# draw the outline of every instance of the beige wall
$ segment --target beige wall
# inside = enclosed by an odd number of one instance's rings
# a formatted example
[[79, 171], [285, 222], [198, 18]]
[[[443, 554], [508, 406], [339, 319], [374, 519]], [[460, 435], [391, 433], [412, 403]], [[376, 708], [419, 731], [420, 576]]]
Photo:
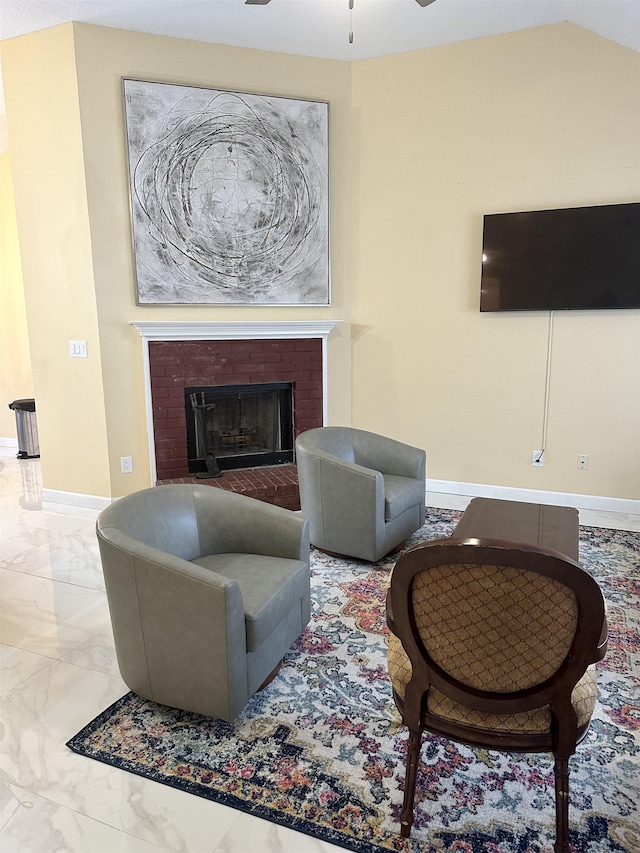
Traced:
[[[72, 27], [62, 27], [2, 43], [2, 55], [8, 126], [25, 295], [44, 482], [49, 488], [99, 495], [109, 488], [106, 448], [105, 412], [87, 204]], [[90, 359], [70, 359], [68, 341], [76, 339], [87, 340]]]
[[[477, 309], [482, 218], [484, 212], [625, 201], [639, 197], [639, 55], [572, 25], [559, 25], [352, 64], [225, 47], [75, 24], [5, 42], [2, 49], [19, 227], [23, 242], [23, 264], [46, 488], [113, 497], [149, 484], [140, 337], [126, 322], [132, 319], [344, 319], [330, 344], [329, 421], [378, 430], [427, 447], [430, 478], [626, 498], [640, 498], [640, 311], [556, 314], [547, 455], [544, 469], [531, 468], [531, 452], [541, 444], [548, 323], [547, 314], [480, 315]], [[325, 309], [135, 307], [121, 82], [124, 76], [330, 101], [332, 306]], [[90, 359], [69, 360], [67, 340], [88, 339]], [[134, 457], [134, 474], [120, 475], [120, 456]], [[589, 471], [576, 471], [577, 453], [590, 454]]]
[[28, 340], [27, 324], [15, 207], [9, 150], [0, 153], [0, 437], [16, 439], [16, 414], [7, 407], [12, 400], [33, 397], [33, 385]]
[[[435, 479], [637, 499], [640, 494], [640, 311], [555, 312], [547, 449], [544, 468], [531, 468], [531, 453], [541, 448], [549, 318], [548, 313], [480, 314], [478, 308], [483, 213], [632, 201], [640, 199], [640, 67], [638, 54], [568, 23], [354, 64], [353, 77], [354, 174], [353, 245], [353, 425], [393, 434], [428, 448], [429, 476]], [[589, 470], [577, 471], [577, 454], [589, 454]]]
[[[42, 425], [57, 453], [42, 451], [44, 483], [47, 488], [114, 497], [150, 485], [141, 339], [128, 320], [260, 320], [349, 319], [349, 292], [345, 285], [350, 101], [350, 68], [348, 64], [204, 44], [74, 23], [11, 41], [2, 52], [6, 89], [14, 91], [13, 102], [7, 97], [10, 139], [14, 146], [13, 127], [22, 158], [14, 165], [23, 190], [17, 200], [20, 225], [31, 231], [47, 227], [51, 233], [39, 243], [25, 276], [26, 291], [42, 294], [42, 277], [47, 277], [50, 296], [60, 286], [60, 297], [48, 299], [46, 309], [31, 300], [28, 310], [47, 318], [56, 341], [55, 378], [45, 387], [36, 382], [47, 353], [32, 339], [32, 348], [41, 354], [34, 370], [39, 411], [55, 407], [61, 420], [44, 416]], [[135, 302], [121, 78], [130, 77], [330, 101], [332, 294], [331, 308], [138, 307]], [[78, 254], [92, 262], [81, 285], [86, 293], [80, 303], [87, 322], [72, 329], [66, 316], [78, 294], [65, 289], [66, 270], [49, 268], [50, 245], [65, 237], [55, 218], [69, 202], [82, 209], [84, 234], [75, 228]], [[76, 476], [69, 476], [77, 448], [66, 446], [71, 436], [65, 426], [73, 416], [59, 401], [75, 385], [78, 364], [60, 354], [69, 338], [92, 338], [85, 367], [98, 376], [95, 391], [86, 394], [91, 403], [82, 418], [82, 434], [73, 433], [72, 445], [82, 445], [98, 463], [96, 472], [76, 468]], [[350, 418], [349, 328], [337, 327], [329, 342], [329, 419], [342, 423]], [[66, 190], [63, 176], [48, 174], [59, 158], [84, 177], [86, 185]], [[39, 77], [28, 70], [35, 57], [52, 70], [51, 80]], [[134, 474], [120, 474], [120, 457], [133, 456]], [[47, 131], [36, 139], [28, 138], [33, 129], [44, 124]], [[27, 117], [15, 108], [20, 102], [30, 103]], [[48, 139], [49, 121], [62, 138]], [[21, 209], [33, 207], [33, 219], [27, 222]], [[69, 115], [58, 115], [68, 97]], [[32, 166], [46, 157], [46, 167]]]

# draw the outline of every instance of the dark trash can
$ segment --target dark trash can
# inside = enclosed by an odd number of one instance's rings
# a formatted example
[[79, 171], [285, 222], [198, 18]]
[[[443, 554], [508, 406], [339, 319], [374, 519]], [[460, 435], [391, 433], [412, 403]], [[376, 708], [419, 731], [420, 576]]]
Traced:
[[36, 458], [40, 456], [38, 432], [37, 428], [35, 399], [18, 399], [9, 404], [9, 408], [15, 410], [18, 442], [18, 451], [17, 458]]

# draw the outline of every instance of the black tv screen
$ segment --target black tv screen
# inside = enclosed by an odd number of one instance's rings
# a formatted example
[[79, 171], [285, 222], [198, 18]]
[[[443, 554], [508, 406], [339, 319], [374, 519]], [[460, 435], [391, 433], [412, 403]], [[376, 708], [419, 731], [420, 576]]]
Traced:
[[481, 312], [551, 310], [640, 308], [640, 203], [623, 204], [484, 215], [481, 293], [480, 308]]

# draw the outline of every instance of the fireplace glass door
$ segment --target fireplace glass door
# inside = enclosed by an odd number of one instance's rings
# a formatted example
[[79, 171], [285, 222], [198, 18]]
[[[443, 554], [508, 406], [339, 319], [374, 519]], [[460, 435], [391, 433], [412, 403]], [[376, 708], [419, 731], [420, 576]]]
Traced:
[[293, 462], [292, 383], [274, 383], [227, 386], [192, 387], [185, 389], [189, 472], [195, 474], [208, 469], [207, 462], [212, 456], [220, 470], [225, 470]]

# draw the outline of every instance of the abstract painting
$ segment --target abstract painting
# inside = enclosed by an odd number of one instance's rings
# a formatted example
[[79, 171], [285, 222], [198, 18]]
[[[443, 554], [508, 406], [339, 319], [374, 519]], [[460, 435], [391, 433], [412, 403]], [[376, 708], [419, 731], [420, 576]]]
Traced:
[[138, 304], [329, 305], [328, 152], [328, 107], [327, 103], [125, 79], [124, 90], [137, 295]]

